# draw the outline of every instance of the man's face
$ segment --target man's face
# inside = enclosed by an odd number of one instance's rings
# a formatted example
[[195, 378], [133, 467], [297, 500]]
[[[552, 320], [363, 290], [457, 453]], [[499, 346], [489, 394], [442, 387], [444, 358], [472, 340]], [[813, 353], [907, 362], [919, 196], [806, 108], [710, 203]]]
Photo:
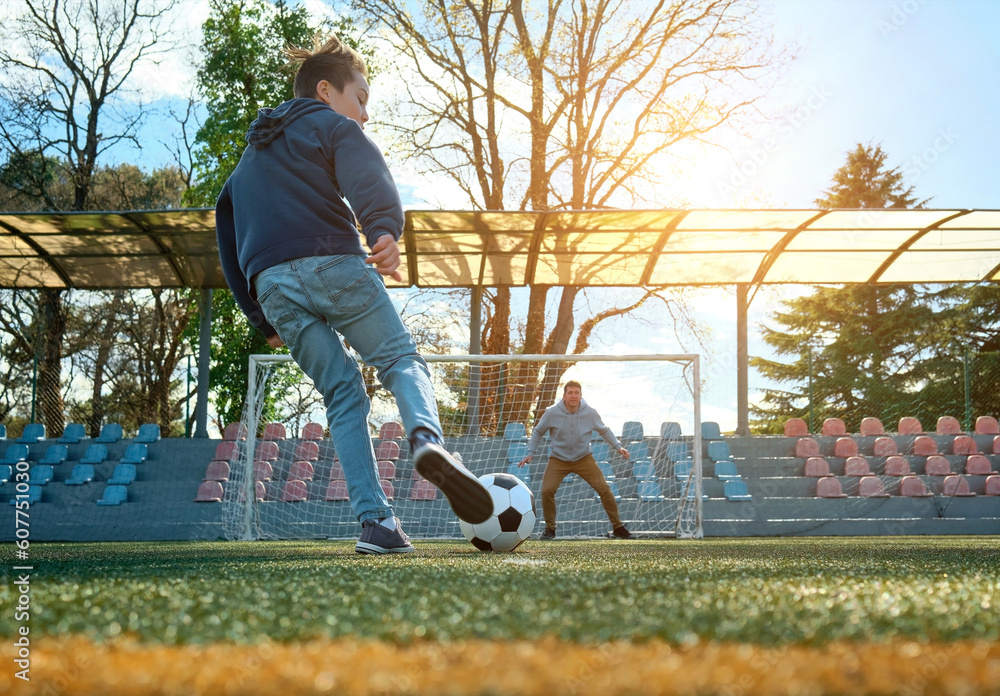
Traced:
[[570, 410], [574, 410], [579, 407], [582, 399], [582, 390], [574, 386], [570, 386], [564, 392], [564, 403]]
[[340, 92], [330, 83], [324, 80], [319, 82], [317, 86], [317, 97], [339, 114], [354, 120], [363, 128], [369, 117], [367, 110], [370, 88], [364, 76], [357, 71], [353, 71], [354, 81], [345, 85], [344, 91]]

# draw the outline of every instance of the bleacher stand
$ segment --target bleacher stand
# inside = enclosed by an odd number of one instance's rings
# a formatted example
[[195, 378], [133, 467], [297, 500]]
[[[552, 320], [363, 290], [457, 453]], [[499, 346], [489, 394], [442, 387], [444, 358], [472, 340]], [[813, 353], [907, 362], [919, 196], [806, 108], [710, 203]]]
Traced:
[[134, 443], [145, 444], [150, 444], [159, 441], [161, 437], [160, 425], [153, 423], [141, 424], [133, 441]]
[[77, 423], [68, 423], [62, 434], [57, 441], [58, 443], [69, 444], [76, 444], [87, 437], [85, 427], [83, 424]]
[[40, 442], [45, 439], [45, 428], [44, 424], [38, 423], [32, 423], [25, 426], [21, 436], [17, 438], [16, 442], [22, 444], [32, 444]]
[[94, 441], [95, 443], [114, 444], [120, 441], [123, 437], [123, 429], [120, 424], [110, 423], [103, 426], [98, 437]]
[[830, 417], [825, 419], [822, 425], [822, 435], [829, 437], [841, 437], [847, 435], [846, 426], [840, 418]]

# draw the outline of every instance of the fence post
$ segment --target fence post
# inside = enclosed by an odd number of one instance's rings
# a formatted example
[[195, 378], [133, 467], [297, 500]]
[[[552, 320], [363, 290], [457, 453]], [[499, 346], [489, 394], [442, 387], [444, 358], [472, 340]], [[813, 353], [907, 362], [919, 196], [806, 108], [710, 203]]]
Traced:
[[966, 346], [964, 352], [963, 360], [964, 374], [964, 394], [965, 414], [963, 428], [965, 432], [972, 432], [972, 414], [971, 391], [970, 359], [968, 346]]
[[807, 349], [808, 383], [809, 413], [809, 433], [815, 433], [814, 422], [813, 386], [812, 352], [812, 347], [810, 344]]

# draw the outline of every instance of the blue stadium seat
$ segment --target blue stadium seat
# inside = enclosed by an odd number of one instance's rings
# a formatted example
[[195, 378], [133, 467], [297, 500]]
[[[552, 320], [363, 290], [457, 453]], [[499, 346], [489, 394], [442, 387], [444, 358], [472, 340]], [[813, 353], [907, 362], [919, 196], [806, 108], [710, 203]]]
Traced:
[[108, 481], [108, 485], [127, 485], [133, 483], [136, 477], [136, 466], [133, 464], [123, 463], [115, 466], [112, 476]]
[[516, 462], [509, 465], [506, 471], [506, 473], [516, 477], [526, 484], [530, 484], [530, 474], [526, 464], [526, 467], [518, 468]]
[[704, 421], [701, 425], [702, 440], [721, 440], [722, 436], [720, 427], [718, 423], [709, 421]]
[[142, 464], [147, 458], [147, 444], [134, 444], [127, 445], [124, 456], [120, 459], [120, 463], [127, 464]]
[[94, 466], [90, 464], [78, 464], [73, 467], [70, 477], [65, 480], [65, 485], [82, 485], [93, 481], [95, 474]]
[[515, 465], [519, 463], [528, 454], [528, 446], [526, 442], [511, 442], [508, 447], [506, 457], [508, 464]]
[[717, 461], [714, 466], [716, 478], [723, 481], [741, 479], [735, 463], [729, 460]]
[[123, 485], [108, 485], [104, 490], [102, 498], [97, 501], [97, 505], [119, 505], [127, 500], [127, 488]]
[[[37, 485], [30, 485], [29, 487], [27, 500], [29, 505], [41, 502], [42, 500], [42, 488]], [[17, 497], [12, 497], [9, 501], [9, 505], [16, 505], [18, 501]]]
[[623, 426], [622, 435], [620, 439], [624, 442], [630, 442], [639, 441], [644, 439], [644, 433], [642, 423], [637, 421], [626, 421]]
[[113, 444], [121, 440], [123, 436], [123, 430], [120, 424], [111, 423], [103, 426], [99, 435], [94, 441], [98, 443]]
[[161, 435], [160, 426], [155, 423], [140, 424], [134, 443], [150, 444], [161, 439]]
[[27, 444], [36, 443], [46, 438], [45, 437], [45, 428], [44, 424], [38, 423], [32, 423], [25, 426], [21, 436], [17, 439], [16, 443]]
[[657, 476], [655, 468], [649, 457], [635, 460], [632, 471], [632, 476], [640, 481], [655, 480]]
[[626, 447], [629, 452], [631, 459], [642, 459], [649, 456], [648, 449], [648, 445], [643, 441], [629, 443]]
[[641, 480], [638, 484], [638, 496], [641, 501], [647, 501], [662, 500], [663, 496], [658, 481], [654, 480]]
[[727, 500], [732, 501], [749, 501], [752, 499], [747, 488], [746, 482], [741, 479], [738, 480], [734, 479], [725, 481], [724, 486], [724, 494]]
[[524, 424], [519, 422], [512, 422], [506, 424], [504, 429], [503, 438], [506, 441], [527, 441], [526, 429]]
[[14, 465], [21, 461], [27, 460], [29, 453], [29, 449], [27, 445], [21, 444], [10, 444], [7, 449], [4, 457], [0, 464]]
[[602, 439], [593, 443], [592, 446], [592, 455], [597, 463], [610, 461], [610, 455], [611, 451], [610, 446], [607, 442]]
[[75, 423], [70, 423], [65, 428], [57, 442], [67, 444], [74, 444], [79, 443], [82, 439], [86, 438], [86, 431], [83, 424]]
[[37, 462], [41, 464], [58, 465], [64, 462], [68, 457], [68, 449], [67, 445], [61, 444], [49, 445], [44, 455]]
[[0, 440], [5, 440], [7, 435], [6, 426], [5, 424], [0, 424]]
[[102, 463], [108, 459], [108, 451], [106, 445], [102, 444], [93, 444], [88, 446], [84, 456], [80, 459], [80, 463], [85, 464], [97, 464]]
[[11, 465], [0, 465], [0, 484], [6, 483], [12, 478], [13, 472]]
[[710, 460], [714, 462], [727, 460], [731, 459], [731, 453], [728, 443], [721, 441], [712, 441], [708, 443], [707, 453]]
[[601, 462], [597, 462], [598, 466], [600, 469], [604, 477], [608, 481], [613, 481], [615, 477], [614, 471], [609, 461], [605, 461]]
[[[607, 482], [613, 496], [617, 500], [621, 498], [618, 487], [618, 483], [613, 480], [608, 480]], [[598, 501], [600, 501], [600, 496], [595, 493], [593, 498]]]
[[668, 461], [677, 462], [685, 460], [690, 458], [690, 454], [687, 443], [670, 441], [667, 445], [666, 454]]
[[[686, 491], [686, 500], [692, 501], [696, 499], [696, 487], [694, 481], [692, 481], [683, 486], [682, 491]], [[706, 500], [710, 497], [704, 492], [703, 488], [702, 496], [702, 500]]]
[[679, 440], [682, 436], [682, 432], [680, 424], [676, 422], [663, 422], [660, 427], [660, 435], [661, 439], [672, 440]]
[[43, 465], [39, 464], [31, 468], [29, 472], [29, 478], [28, 483], [35, 485], [44, 485], [53, 479], [54, 472], [52, 465]]
[[691, 474], [693, 469], [693, 461], [689, 459], [674, 462], [674, 473], [675, 479], [682, 481], [687, 480]]

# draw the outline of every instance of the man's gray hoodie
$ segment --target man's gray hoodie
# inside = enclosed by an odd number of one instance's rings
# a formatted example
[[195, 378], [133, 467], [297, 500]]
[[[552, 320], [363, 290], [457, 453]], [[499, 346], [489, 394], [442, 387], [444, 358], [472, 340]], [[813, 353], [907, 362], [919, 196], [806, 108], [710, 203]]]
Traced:
[[557, 403], [547, 409], [535, 427], [528, 445], [528, 455], [534, 455], [545, 434], [549, 433], [551, 444], [551, 456], [563, 461], [572, 462], [579, 460], [591, 452], [591, 443], [592, 431], [597, 431], [608, 444], [616, 450], [622, 448], [620, 443], [610, 428], [604, 424], [598, 412], [582, 400], [578, 409], [571, 413], [566, 407], [564, 402], [561, 398]]

